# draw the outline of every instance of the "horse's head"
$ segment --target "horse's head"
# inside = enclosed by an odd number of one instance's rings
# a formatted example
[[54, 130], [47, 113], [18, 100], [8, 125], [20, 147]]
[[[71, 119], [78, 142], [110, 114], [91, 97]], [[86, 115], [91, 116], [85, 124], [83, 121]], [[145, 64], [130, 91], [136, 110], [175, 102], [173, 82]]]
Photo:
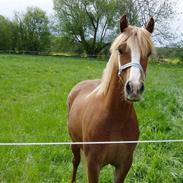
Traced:
[[[117, 38], [116, 43], [114, 43], [116, 49], [118, 53], [118, 63], [119, 71], [118, 75], [120, 79], [123, 83], [125, 98], [126, 99], [130, 101], [139, 101], [141, 98], [142, 94], [144, 91], [144, 82], [146, 75], [146, 71], [148, 58], [153, 51], [153, 44], [151, 40], [151, 33], [153, 32], [154, 26], [154, 20], [152, 17], [149, 22], [146, 26], [141, 28], [128, 25], [128, 22], [125, 15], [120, 19], [120, 23], [121, 35]], [[113, 49], [113, 46], [110, 48]]]

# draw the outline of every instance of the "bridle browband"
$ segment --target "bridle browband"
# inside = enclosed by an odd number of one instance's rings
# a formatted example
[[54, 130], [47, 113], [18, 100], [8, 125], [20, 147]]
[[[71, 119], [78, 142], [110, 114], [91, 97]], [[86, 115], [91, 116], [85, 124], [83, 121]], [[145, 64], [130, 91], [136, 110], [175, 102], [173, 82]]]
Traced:
[[139, 68], [143, 76], [143, 80], [145, 80], [146, 76], [144, 71], [141, 65], [141, 64], [136, 63], [132, 63], [132, 62], [122, 65], [121, 66], [120, 59], [120, 54], [118, 54], [118, 63], [119, 69], [118, 74], [119, 78], [122, 74], [123, 70], [124, 70], [130, 67], [134, 67]]

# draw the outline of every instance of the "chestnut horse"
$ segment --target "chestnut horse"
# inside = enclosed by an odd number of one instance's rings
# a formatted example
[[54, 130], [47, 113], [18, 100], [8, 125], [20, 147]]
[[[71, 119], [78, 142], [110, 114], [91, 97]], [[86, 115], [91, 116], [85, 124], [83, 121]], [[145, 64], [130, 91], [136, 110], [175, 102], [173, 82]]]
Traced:
[[[103, 74], [102, 80], [87, 80], [79, 83], [73, 88], [68, 97], [68, 127], [71, 138], [75, 142], [127, 141], [136, 141], [139, 137], [139, 132], [136, 114], [133, 105], [133, 101], [139, 101], [144, 91], [144, 83], [148, 57], [150, 56], [154, 49], [151, 37], [154, 27], [154, 20], [152, 17], [147, 25], [141, 28], [129, 25], [126, 16], [123, 16], [120, 20], [120, 27], [121, 33], [114, 41], [110, 49], [111, 55]], [[80, 162], [80, 151], [84, 151], [84, 155], [87, 164], [88, 182], [91, 183], [99, 183], [99, 174], [102, 167], [108, 164], [110, 164], [115, 167], [114, 183], [119, 183], [123, 182], [131, 166], [132, 162], [133, 154], [136, 144], [92, 144], [73, 145], [71, 146], [74, 157], [73, 158], [73, 168], [72, 183], [76, 182], [76, 174], [78, 166]]]

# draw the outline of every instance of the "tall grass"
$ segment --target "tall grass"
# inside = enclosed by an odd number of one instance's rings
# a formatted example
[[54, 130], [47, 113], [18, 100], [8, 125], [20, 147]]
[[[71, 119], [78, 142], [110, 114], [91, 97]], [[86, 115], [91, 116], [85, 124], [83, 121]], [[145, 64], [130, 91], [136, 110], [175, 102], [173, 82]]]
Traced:
[[[101, 77], [105, 62], [101, 62], [94, 60], [67, 58], [32, 56], [0, 55], [0, 142], [47, 142], [70, 141], [67, 131], [66, 99], [69, 92], [72, 87], [81, 80], [97, 78]], [[183, 66], [177, 66], [150, 64], [149, 66], [146, 84], [146, 89], [143, 102], [135, 104], [141, 133], [140, 140], [157, 139], [183, 139]], [[35, 182], [37, 183], [54, 182], [68, 183], [70, 179], [72, 167], [71, 160], [71, 152], [69, 146], [50, 146], [46, 147], [0, 147], [0, 182], [5, 183], [27, 183]], [[127, 183], [183, 183], [183, 143], [166, 143], [164, 144], [139, 144], [135, 152], [133, 165], [126, 180]], [[113, 170], [109, 165], [102, 170], [100, 183], [107, 183], [112, 182], [113, 178]], [[78, 183], [85, 183], [85, 171], [81, 164], [78, 174]]]

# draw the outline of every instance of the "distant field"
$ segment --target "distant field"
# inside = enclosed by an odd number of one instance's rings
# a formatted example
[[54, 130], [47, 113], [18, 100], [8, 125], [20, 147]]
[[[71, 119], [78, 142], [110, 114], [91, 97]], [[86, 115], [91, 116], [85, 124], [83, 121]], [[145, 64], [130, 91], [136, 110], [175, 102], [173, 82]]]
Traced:
[[[0, 55], [0, 142], [47, 142], [70, 141], [67, 131], [66, 108], [66, 98], [71, 88], [78, 82], [85, 79], [99, 78], [106, 63], [101, 61], [82, 59], [51, 57], [6, 55]], [[141, 134], [140, 140], [157, 139], [183, 139], [183, 66], [178, 66], [150, 64], [148, 71], [146, 85], [145, 100], [135, 104], [138, 116]], [[0, 183], [69, 183], [72, 169], [71, 158], [71, 152], [69, 146], [51, 146], [47, 147], [0, 147]], [[125, 183], [183, 183], [183, 143], [168, 143], [164, 144], [139, 144], [135, 153], [133, 165], [127, 178]], [[113, 179], [113, 169], [108, 165], [102, 172], [100, 183], [110, 183]], [[85, 171], [81, 164], [78, 174], [78, 183], [85, 183]]]

